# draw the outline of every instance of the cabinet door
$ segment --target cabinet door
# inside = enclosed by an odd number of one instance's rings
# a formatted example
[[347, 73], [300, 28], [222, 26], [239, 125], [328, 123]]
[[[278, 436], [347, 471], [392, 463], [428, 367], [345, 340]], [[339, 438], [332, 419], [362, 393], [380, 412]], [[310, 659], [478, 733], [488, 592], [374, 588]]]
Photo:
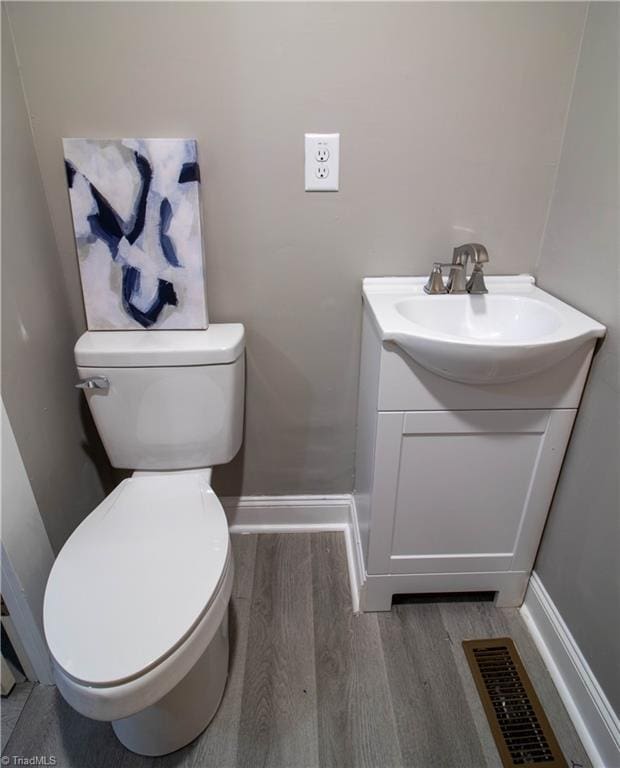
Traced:
[[396, 412], [379, 414], [375, 453], [375, 472], [372, 501], [368, 572], [372, 574], [389, 573], [454, 573], [527, 570], [532, 565], [576, 411], [568, 410], [454, 411]]

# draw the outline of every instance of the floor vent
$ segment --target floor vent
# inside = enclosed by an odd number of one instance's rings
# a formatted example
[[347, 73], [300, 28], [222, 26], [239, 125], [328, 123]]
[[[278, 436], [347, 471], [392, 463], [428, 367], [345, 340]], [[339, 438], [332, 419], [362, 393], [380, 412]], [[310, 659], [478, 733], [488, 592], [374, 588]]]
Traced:
[[542, 766], [549, 768], [567, 768], [567, 764], [563, 757], [555, 736], [512, 640], [508, 638], [463, 641], [463, 647], [504, 767], [509, 768], [516, 766], [523, 768]]

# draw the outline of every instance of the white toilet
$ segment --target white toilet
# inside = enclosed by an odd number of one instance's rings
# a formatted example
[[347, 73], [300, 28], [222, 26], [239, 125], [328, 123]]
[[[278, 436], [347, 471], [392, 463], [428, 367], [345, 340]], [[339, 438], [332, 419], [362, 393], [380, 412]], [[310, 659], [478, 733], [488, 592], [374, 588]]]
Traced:
[[239, 324], [212, 324], [206, 331], [86, 332], [75, 345], [75, 357], [87, 400], [112, 465], [136, 470], [130, 479], [123, 481], [78, 527], [61, 550], [50, 573], [44, 600], [44, 626], [59, 690], [70, 705], [87, 717], [111, 722], [116, 735], [128, 749], [152, 757], [177, 750], [198, 736], [214, 716], [224, 691], [228, 669], [228, 605], [232, 588], [233, 564], [227, 518], [210, 484], [211, 466], [231, 461], [242, 441], [244, 390], [244, 327]]

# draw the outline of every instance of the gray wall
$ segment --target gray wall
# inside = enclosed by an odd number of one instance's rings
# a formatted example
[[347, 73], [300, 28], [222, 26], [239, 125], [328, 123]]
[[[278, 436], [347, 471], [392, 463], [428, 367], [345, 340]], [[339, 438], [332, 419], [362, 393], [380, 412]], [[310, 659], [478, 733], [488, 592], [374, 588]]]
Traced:
[[70, 305], [60, 270], [58, 255], [32, 142], [32, 138], [6, 15], [2, 10], [2, 389], [2, 397], [51, 542], [56, 551], [84, 516], [103, 497], [103, 486], [95, 467], [98, 463], [104, 470], [107, 464], [101, 456], [91, 456], [99, 444], [97, 436], [86, 437], [78, 392], [72, 387], [75, 380], [71, 349], [79, 329], [69, 310]]
[[[225, 494], [346, 492], [352, 489], [354, 439], [361, 316], [360, 282], [363, 275], [424, 274], [433, 260], [450, 255], [453, 244], [477, 238], [489, 245], [492, 272], [506, 273], [532, 270], [537, 258], [561, 144], [561, 137], [585, 15], [584, 4], [350, 3], [19, 3], [9, 5], [45, 191], [50, 209], [76, 332], [84, 324], [62, 159], [62, 136], [197, 136], [201, 153], [206, 229], [208, 297], [212, 321], [244, 321], [248, 330], [247, 420], [244, 450], [232, 466], [216, 472], [216, 488]], [[341, 191], [336, 194], [303, 193], [303, 132], [341, 131]]]
[[618, 121], [620, 17], [618, 3], [595, 3], [590, 6], [561, 159], [541, 260], [537, 270], [540, 286], [608, 325], [608, 334], [596, 356], [570, 444], [535, 568], [616, 711], [620, 713], [620, 555], [620, 450], [620, 334], [619, 155], [620, 135]]

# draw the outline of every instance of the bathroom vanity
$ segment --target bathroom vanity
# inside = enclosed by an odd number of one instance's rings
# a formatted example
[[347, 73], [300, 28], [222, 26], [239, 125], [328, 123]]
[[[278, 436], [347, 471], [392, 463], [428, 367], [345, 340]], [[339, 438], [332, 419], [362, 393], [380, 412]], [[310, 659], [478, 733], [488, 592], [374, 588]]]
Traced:
[[522, 602], [589, 368], [597, 337], [604, 335], [605, 327], [535, 287], [530, 275], [510, 277], [486, 277], [488, 295], [424, 295], [425, 278], [368, 278], [363, 283], [364, 306], [356, 456], [355, 539], [363, 569], [359, 606], [366, 611], [389, 610], [394, 593], [496, 591], [498, 606], [515, 606]]

